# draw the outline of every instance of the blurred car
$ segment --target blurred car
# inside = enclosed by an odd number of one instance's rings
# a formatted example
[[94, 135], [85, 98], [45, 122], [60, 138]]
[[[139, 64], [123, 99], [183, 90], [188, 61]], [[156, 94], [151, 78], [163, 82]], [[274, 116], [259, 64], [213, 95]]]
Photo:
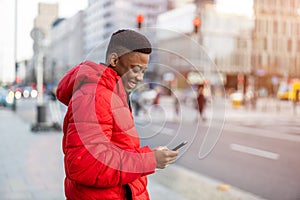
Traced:
[[12, 105], [14, 101], [14, 92], [10, 90], [8, 90], [4, 88], [0, 87], [0, 106], [8, 107]]
[[242, 92], [238, 91], [235, 91], [237, 92], [234, 92], [230, 95], [230, 99], [233, 107], [237, 107], [241, 106], [244, 100], [244, 96]]
[[15, 97], [17, 100], [20, 99], [21, 99], [23, 91], [21, 88], [16, 88], [14, 93]]
[[36, 89], [32, 89], [30, 93], [31, 98], [37, 98], [38, 94], [38, 91]]
[[22, 94], [23, 98], [36, 98], [38, 93], [37, 90], [36, 90], [29, 86], [23, 88], [23, 92]]
[[285, 82], [281, 82], [279, 86], [277, 94], [277, 98], [281, 100], [292, 100], [292, 101], [296, 100], [296, 94], [300, 89], [300, 81], [298, 80], [294, 80], [296, 81], [292, 81], [289, 83]]
[[23, 97], [24, 98], [26, 99], [30, 97], [30, 93], [31, 89], [29, 87], [25, 87], [23, 90], [23, 95], [22, 93]]
[[246, 91], [245, 95], [243, 92], [244, 91], [236, 91], [230, 94], [229, 97], [230, 100], [233, 107], [238, 107], [242, 105], [250, 104], [251, 105], [255, 105], [256, 98], [254, 93], [253, 89], [248, 88]]

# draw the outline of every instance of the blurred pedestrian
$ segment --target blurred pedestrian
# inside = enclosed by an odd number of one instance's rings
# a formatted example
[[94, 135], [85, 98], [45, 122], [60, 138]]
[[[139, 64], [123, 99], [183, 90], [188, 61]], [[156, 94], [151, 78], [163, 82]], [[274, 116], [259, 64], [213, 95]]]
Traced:
[[154, 173], [156, 168], [162, 169], [175, 161], [179, 151], [171, 151], [165, 146], [161, 146], [151, 149], [147, 146], [141, 147], [139, 137], [134, 124], [129, 97], [131, 91], [142, 80], [149, 61], [150, 54], [152, 50], [150, 42], [145, 36], [132, 30], [119, 30], [112, 35], [106, 52], [106, 64], [97, 64], [90, 61], [86, 61], [71, 69], [62, 79], [59, 83], [57, 91], [57, 99], [69, 107], [65, 116], [64, 125], [63, 147], [66, 177], [65, 182], [65, 192], [66, 198], [71, 200], [94, 199], [106, 200], [111, 199], [125, 200], [132, 199], [149, 199], [147, 188], [147, 179], [146, 175]]
[[154, 96], [153, 94], [154, 99], [153, 97], [152, 102], [153, 107], [152, 108], [156, 109], [156, 111], [160, 112], [162, 108], [160, 104], [161, 103], [160, 100], [162, 96], [162, 90], [161, 86], [157, 85], [157, 86], [150, 85], [150, 88], [152, 88], [151, 91], [152, 89]]
[[49, 91], [49, 95], [51, 100], [54, 101], [56, 101], [57, 100], [56, 95], [56, 87], [54, 87], [50, 90], [52, 91]]
[[49, 109], [51, 116], [51, 120], [54, 128], [57, 130], [61, 131], [61, 127], [62, 115], [60, 108], [59, 102], [57, 101], [56, 94], [56, 87], [53, 87], [49, 93], [50, 98], [49, 105]]
[[205, 85], [201, 84], [198, 86], [197, 93], [197, 106], [200, 116], [202, 120], [202, 121], [206, 121], [206, 119], [204, 115], [204, 111], [206, 104], [206, 98], [204, 94], [204, 86]]
[[138, 116], [139, 115], [142, 108], [142, 107], [139, 101], [140, 97], [140, 91], [135, 90], [137, 91], [132, 92], [131, 97], [130, 95], [131, 101], [130, 101], [132, 104], [132, 111], [135, 116]]
[[156, 93], [155, 97], [153, 101], [153, 104], [156, 108], [159, 104], [159, 103], [161, 95], [161, 91], [159, 89], [157, 89], [153, 91], [156, 91]]
[[174, 119], [175, 121], [179, 121], [180, 113], [180, 102], [178, 97], [176, 95], [174, 98], [174, 108], [175, 112], [174, 115]]

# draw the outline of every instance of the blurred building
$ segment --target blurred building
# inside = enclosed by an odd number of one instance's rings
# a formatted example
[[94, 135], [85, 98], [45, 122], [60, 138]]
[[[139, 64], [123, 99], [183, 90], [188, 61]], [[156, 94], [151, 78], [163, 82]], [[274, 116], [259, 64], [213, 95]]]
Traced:
[[[172, 67], [176, 67], [182, 71], [187, 71], [191, 70], [190, 64], [194, 62], [198, 70], [210, 79], [209, 75], [205, 74], [205, 68], [210, 65], [204, 61], [197, 62], [194, 58], [203, 59], [203, 56], [199, 54], [193, 58], [193, 54], [187, 55], [188, 49], [192, 50], [191, 46], [185, 41], [187, 35], [191, 36], [191, 40], [196, 38], [189, 34], [192, 32], [192, 15], [200, 17], [202, 23], [200, 29], [197, 41], [202, 45], [211, 61], [210, 63], [214, 63], [219, 73], [224, 80], [225, 87], [246, 92], [246, 88], [250, 88], [258, 91], [262, 89], [274, 94], [281, 79], [287, 80], [300, 77], [300, 45], [299, 0], [277, 1], [254, 1], [252, 14], [247, 15], [240, 11], [239, 13], [233, 13], [229, 7], [226, 7], [226, 1], [204, 1], [198, 2], [196, 13], [192, 7], [186, 6], [175, 9], [163, 14], [159, 18], [159, 26], [169, 28], [175, 31], [186, 33], [179, 38], [169, 38], [162, 41], [162, 45], [167, 48], [173, 48], [180, 52], [181, 55], [188, 59], [191, 63], [184, 61], [180, 58], [171, 58], [164, 57], [163, 59], [169, 59], [169, 63]], [[249, 11], [252, 7], [249, 5]]]
[[[167, 53], [161, 54], [161, 61], [168, 64], [182, 74], [185, 78], [192, 77], [194, 83], [198, 82], [202, 82], [206, 80], [213, 84], [224, 84], [228, 87], [233, 87], [237, 89], [237, 77], [241, 74], [246, 74], [251, 72], [251, 35], [254, 24], [253, 19], [249, 16], [232, 13], [225, 13], [218, 9], [218, 2], [210, 1], [201, 1], [196, 4], [187, 4], [184, 6], [170, 11], [159, 16], [158, 27], [169, 29], [168, 33], [161, 34], [160, 47], [163, 49], [171, 50], [172, 53]], [[197, 33], [194, 34], [193, 19], [198, 16], [201, 20], [201, 24]], [[198, 72], [198, 78], [195, 76]]]
[[52, 24], [58, 17], [58, 10], [59, 8], [58, 3], [53, 4], [43, 3], [39, 3], [38, 6], [38, 15], [35, 17], [34, 22], [34, 28], [39, 28], [45, 35], [45, 39], [48, 39], [49, 32], [51, 28]]
[[85, 25], [84, 32], [84, 57], [87, 59], [92, 60], [96, 62], [105, 62], [105, 51], [108, 40], [112, 33], [119, 29], [123, 28], [136, 29], [137, 27], [136, 16], [141, 13], [144, 17], [144, 20], [141, 26], [145, 27], [156, 26], [157, 16], [167, 10], [167, 0], [157, 0], [147, 1], [133, 0], [129, 1], [125, 0], [89, 0], [88, 8], [86, 10], [86, 16], [84, 21]]
[[270, 91], [274, 88], [272, 84], [276, 84], [276, 80], [282, 78], [286, 79], [291, 78], [300, 78], [300, 23], [299, 19], [300, 15], [299, 11], [300, 5], [300, 0], [287, 0], [283, 1], [263, 0], [254, 0], [255, 26], [252, 34], [253, 40], [252, 61], [253, 73], [257, 78], [257, 88], [264, 87]]
[[50, 40], [46, 57], [45, 66], [45, 82], [48, 83], [56, 84], [58, 80], [60, 80], [66, 71], [67, 71], [72, 67], [80, 63], [84, 60], [83, 51], [84, 45], [83, 41], [84, 19], [84, 11], [80, 11], [72, 17], [65, 19], [58, 18], [53, 24], [49, 34]]
[[227, 10], [223, 4], [226, 4], [226, 1], [220, 1], [216, 0], [214, 4], [210, 2], [201, 4], [198, 8], [199, 15], [202, 21], [201, 28], [201, 43], [206, 50], [209, 57], [214, 64], [215, 64], [213, 68], [215, 72], [219, 74], [226, 89], [245, 90], [245, 82], [252, 69], [251, 62], [252, 39], [251, 34], [254, 27], [254, 20], [251, 12], [252, 8], [249, 6], [249, 13], [243, 13], [239, 10], [235, 11]]
[[168, 0], [168, 8], [169, 10], [179, 8], [185, 5], [190, 3], [194, 3], [195, 0]]
[[[119, 29], [137, 29], [137, 23], [136, 18], [139, 13], [145, 17], [141, 27], [149, 27], [156, 26], [157, 16], [167, 10], [167, 0], [158, 0], [146, 1], [134, 0], [130, 1], [122, 0], [89, 0], [87, 8], [68, 19], [58, 19], [58, 8], [57, 4], [49, 4], [39, 3], [39, 13], [34, 22], [34, 29], [38, 29], [45, 33], [45, 40], [43, 41], [44, 67], [44, 82], [47, 84], [56, 84], [63, 74], [72, 67], [87, 59], [96, 62], [105, 62], [105, 52], [108, 40], [112, 33]], [[34, 66], [37, 54], [41, 49], [36, 48], [39, 45], [34, 45], [35, 52], [32, 60], [28, 62], [30, 67], [26, 70], [27, 75], [31, 76], [28, 80], [35, 83], [36, 71]]]
[[176, 31], [174, 32], [179, 32], [183, 34], [188, 34], [192, 32], [193, 30], [193, 19], [197, 14], [197, 8], [195, 4], [189, 3], [191, 4], [186, 4], [180, 7], [173, 9], [163, 13], [158, 16], [157, 25], [155, 25], [159, 28], [166, 29], [170, 30], [170, 35], [166, 35], [162, 37], [168, 38], [172, 38], [172, 36], [171, 32]]
[[[97, 62], [105, 62], [105, 51], [110, 35], [115, 31], [122, 28], [137, 29], [136, 15], [143, 14], [144, 18], [141, 31], [146, 27], [156, 27], [156, 32], [152, 35], [147, 35], [158, 49], [154, 51], [152, 58], [156, 59], [153, 65], [149, 66], [149, 70], [161, 76], [169, 71], [180, 72], [177, 76], [188, 77], [191, 71], [191, 77], [196, 80], [194, 71], [199, 71], [201, 77], [197, 80], [208, 79], [212, 83], [216, 74], [224, 83], [226, 88], [243, 89], [249, 84], [254, 84], [257, 89], [264, 87], [268, 89], [273, 88], [274, 80], [285, 78], [300, 77], [300, 31], [299, 12], [300, 0], [273, 1], [269, 0], [258, 1], [254, 0], [252, 5], [244, 6], [253, 13], [248, 16], [242, 9], [237, 14], [223, 8], [232, 8], [226, 4], [226, 0], [188, 0], [184, 1], [172, 0], [155, 0], [149, 1], [133, 0], [129, 1], [123, 0], [89, 0], [88, 8], [68, 19], [53, 21], [57, 19], [58, 9], [57, 4], [39, 4], [39, 15], [35, 18], [35, 27], [45, 32], [46, 45], [48, 45], [45, 62], [46, 66], [45, 81], [55, 83], [68, 69], [84, 60], [88, 59]], [[194, 33], [193, 21], [194, 17], [198, 17], [202, 20], [198, 33]], [[31, 71], [27, 69], [26, 73], [35, 79], [33, 61], [29, 61], [27, 65], [32, 66]], [[157, 70], [150, 69], [158, 66]]]
[[31, 31], [31, 36], [34, 41], [33, 47], [34, 53], [32, 58], [33, 59], [28, 62], [27, 61], [26, 72], [26, 83], [24, 84], [29, 84], [33, 82], [36, 82], [37, 60], [37, 55], [42, 52], [44, 54], [46, 54], [48, 43], [49, 45], [49, 32], [51, 28], [53, 23], [58, 17], [58, 4], [39, 3], [38, 6], [38, 15], [35, 17], [34, 22], [34, 26], [32, 32]]
[[0, 11], [3, 17], [4, 16], [12, 16], [8, 18], [1, 17], [0, 20], [1, 25], [2, 23], [0, 42], [1, 47], [0, 50], [0, 84], [8, 84], [12, 83], [15, 79], [15, 63], [17, 51], [16, 48], [17, 42], [16, 37], [17, 37], [14, 33], [16, 26], [18, 20], [17, 20], [15, 11], [16, 11], [17, 6], [15, 1], [5, 0], [1, 0], [0, 3]]
[[28, 83], [26, 74], [26, 70], [28, 66], [28, 60], [22, 60], [18, 62], [16, 74], [16, 80], [15, 80], [17, 84], [24, 85], [26, 85]]
[[157, 65], [155, 71], [158, 77], [163, 80], [167, 80], [173, 82], [175, 81], [178, 87], [185, 87], [186, 83], [186, 76], [189, 72], [198, 70], [203, 71], [203, 65], [198, 62], [204, 61], [200, 57], [201, 53], [201, 49], [198, 44], [195, 40], [192, 35], [193, 29], [193, 25], [192, 21], [196, 14], [197, 9], [195, 4], [184, 4], [186, 5], [176, 8], [172, 9], [162, 14], [158, 18], [157, 28], [158, 57], [158, 61], [159, 65]]

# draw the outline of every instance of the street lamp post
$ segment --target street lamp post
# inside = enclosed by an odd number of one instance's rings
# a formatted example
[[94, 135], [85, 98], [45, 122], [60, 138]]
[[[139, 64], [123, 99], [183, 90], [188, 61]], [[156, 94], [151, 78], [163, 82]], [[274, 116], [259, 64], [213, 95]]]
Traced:
[[45, 35], [42, 30], [38, 29], [39, 28], [34, 28], [31, 32], [31, 37], [33, 38], [34, 42], [33, 48], [34, 52], [34, 64], [37, 69], [37, 78], [36, 76], [37, 82], [37, 88], [38, 92], [37, 101], [37, 122], [36, 124], [32, 126], [32, 130], [38, 130], [42, 127], [46, 125], [46, 108], [43, 102], [43, 58], [44, 54], [43, 51], [44, 46], [43, 42], [44, 42]]
[[[15, 78], [15, 84], [17, 84], [16, 80], [17, 76], [17, 69], [18, 71], [17, 64], [17, 35], [18, 21], [17, 16], [18, 18], [18, 0], [15, 0], [15, 9], [14, 24], [15, 28], [14, 35], [14, 62]], [[17, 101], [15, 93], [17, 91], [14, 91], [14, 100], [12, 106], [12, 110], [15, 111], [16, 111], [17, 107], [16, 102], [17, 104]], [[15, 87], [14, 90], [16, 89]]]
[[45, 37], [45, 33], [44, 35], [43, 31], [38, 28], [34, 28], [31, 32], [31, 37], [33, 38], [34, 42], [33, 48], [34, 52], [34, 62], [37, 69], [37, 87], [38, 91], [37, 104], [37, 121], [36, 123], [32, 125], [31, 129], [33, 132], [40, 131], [52, 130], [53, 129], [61, 132], [61, 128], [59, 124], [54, 122], [47, 122], [46, 119], [46, 106], [44, 105], [43, 94], [43, 77], [44, 59]]

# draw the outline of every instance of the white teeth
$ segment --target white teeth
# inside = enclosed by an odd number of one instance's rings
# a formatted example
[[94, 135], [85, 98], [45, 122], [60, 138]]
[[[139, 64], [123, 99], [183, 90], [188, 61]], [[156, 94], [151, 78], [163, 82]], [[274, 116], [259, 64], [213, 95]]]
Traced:
[[128, 82], [128, 83], [131, 88], [134, 88], [136, 85], [136, 83], [131, 81]]

